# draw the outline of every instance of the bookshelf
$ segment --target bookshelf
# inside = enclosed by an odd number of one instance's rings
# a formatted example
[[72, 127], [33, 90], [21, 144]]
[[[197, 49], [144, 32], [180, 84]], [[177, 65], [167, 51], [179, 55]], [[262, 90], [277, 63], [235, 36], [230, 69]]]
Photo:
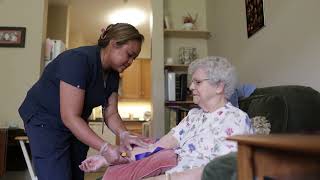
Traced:
[[[210, 32], [207, 30], [206, 19], [206, 14], [203, 10], [207, 4], [205, 0], [193, 1], [195, 0], [186, 0], [182, 3], [179, 1], [167, 0], [163, 0], [164, 14], [164, 19], [167, 19], [168, 24], [164, 30], [163, 28], [163, 54], [164, 62], [169, 59], [172, 64], [168, 64], [164, 63], [164, 76], [165, 84], [164, 88], [165, 92], [165, 100], [164, 104], [165, 110], [165, 131], [168, 132], [173, 127], [180, 122], [190, 109], [197, 106], [193, 102], [189, 92], [185, 95], [181, 89], [188, 89], [189, 85], [188, 80], [190, 77], [183, 75], [181, 79], [181, 74], [187, 74], [188, 69], [188, 65], [181, 64], [181, 53], [180, 49], [186, 49], [190, 48], [195, 49], [195, 56], [198, 58], [206, 57], [208, 53], [207, 41], [212, 37]], [[197, 14], [198, 18], [195, 28], [190, 30], [184, 30], [182, 18], [187, 12], [193, 15]], [[174, 92], [181, 91], [176, 94], [178, 98], [169, 98], [168, 93], [175, 88]], [[167, 81], [170, 79], [178, 79], [175, 83]], [[178, 83], [182, 86], [176, 89]], [[184, 81], [182, 83], [178, 81]]]
[[168, 108], [180, 108], [178, 107], [185, 108], [196, 107], [196, 106], [193, 102], [192, 100], [187, 100], [185, 101], [166, 101], [165, 104]]
[[176, 126], [187, 114], [192, 105], [194, 106], [193, 102], [189, 100], [190, 98], [188, 94], [188, 90], [187, 73], [188, 65], [176, 64], [164, 65], [165, 71], [165, 88], [166, 94], [165, 109], [166, 113], [165, 128], [166, 134], [172, 128]]
[[164, 66], [165, 70], [172, 71], [183, 71], [187, 72], [188, 66], [189, 65], [179, 64], [165, 64]]

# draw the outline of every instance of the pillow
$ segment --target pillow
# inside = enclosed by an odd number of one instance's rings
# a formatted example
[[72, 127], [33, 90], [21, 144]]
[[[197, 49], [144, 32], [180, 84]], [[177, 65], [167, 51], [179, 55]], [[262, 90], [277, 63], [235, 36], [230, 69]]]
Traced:
[[267, 117], [261, 116], [256, 116], [252, 118], [251, 117], [252, 124], [256, 134], [263, 135], [268, 135], [270, 132], [271, 125], [267, 119], [265, 118]]
[[165, 149], [167, 150], [162, 150], [150, 156], [140, 160], [131, 162], [127, 164], [124, 164], [112, 166], [108, 167], [103, 177], [103, 180], [136, 180], [148, 177], [151, 177], [156, 176], [162, 174], [166, 171], [176, 166], [177, 164], [177, 154], [174, 153], [174, 150], [170, 149]]
[[271, 129], [270, 133], [277, 133], [286, 132], [287, 127], [288, 115], [288, 108], [285, 100], [283, 96], [275, 95], [255, 95], [245, 99], [241, 102], [241, 106], [244, 111], [246, 111], [250, 118], [252, 118], [256, 116], [262, 116], [266, 118], [270, 124], [271, 125]]

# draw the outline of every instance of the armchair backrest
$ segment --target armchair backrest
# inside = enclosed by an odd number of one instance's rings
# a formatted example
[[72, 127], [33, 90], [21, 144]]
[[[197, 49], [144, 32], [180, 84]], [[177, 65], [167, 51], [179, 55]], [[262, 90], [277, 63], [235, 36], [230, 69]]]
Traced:
[[274, 87], [257, 88], [250, 97], [244, 99], [239, 102], [239, 105], [241, 109], [248, 113], [249, 117], [251, 118], [255, 116], [264, 116], [270, 121], [271, 125], [271, 133], [288, 133], [307, 132], [320, 131], [320, 93], [312, 88], [303, 86], [272, 86]]

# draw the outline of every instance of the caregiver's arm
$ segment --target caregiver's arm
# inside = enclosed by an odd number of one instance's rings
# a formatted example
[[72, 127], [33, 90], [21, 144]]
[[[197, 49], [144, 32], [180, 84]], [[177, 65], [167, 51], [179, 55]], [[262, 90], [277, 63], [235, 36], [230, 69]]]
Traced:
[[135, 160], [134, 158], [136, 154], [139, 154], [147, 152], [152, 152], [155, 148], [160, 147], [167, 149], [175, 148], [178, 147], [178, 141], [173, 135], [172, 131], [169, 132], [169, 133], [164, 136], [159, 140], [153, 144], [150, 144], [148, 148], [136, 147], [134, 147], [131, 153], [131, 159]]
[[119, 114], [118, 109], [118, 94], [114, 92], [113, 92], [107, 100], [108, 104], [105, 105], [104, 113], [103, 113], [105, 121], [105, 122], [108, 126], [114, 133], [120, 137], [120, 146], [124, 145], [123, 146], [130, 150], [132, 149], [131, 144], [144, 147], [148, 147], [148, 144], [144, 142], [142, 137], [140, 136], [135, 136], [128, 132]]

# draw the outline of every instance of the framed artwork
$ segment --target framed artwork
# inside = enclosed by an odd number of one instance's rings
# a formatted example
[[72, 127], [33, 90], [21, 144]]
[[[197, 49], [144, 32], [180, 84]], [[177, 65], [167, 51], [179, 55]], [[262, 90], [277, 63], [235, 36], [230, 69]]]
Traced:
[[246, 11], [247, 29], [248, 38], [250, 37], [265, 26], [264, 21], [263, 2], [263, 0], [245, 0]]
[[25, 42], [26, 28], [24, 27], [1, 27], [0, 25], [0, 47], [15, 47], [24, 48], [25, 46]]

